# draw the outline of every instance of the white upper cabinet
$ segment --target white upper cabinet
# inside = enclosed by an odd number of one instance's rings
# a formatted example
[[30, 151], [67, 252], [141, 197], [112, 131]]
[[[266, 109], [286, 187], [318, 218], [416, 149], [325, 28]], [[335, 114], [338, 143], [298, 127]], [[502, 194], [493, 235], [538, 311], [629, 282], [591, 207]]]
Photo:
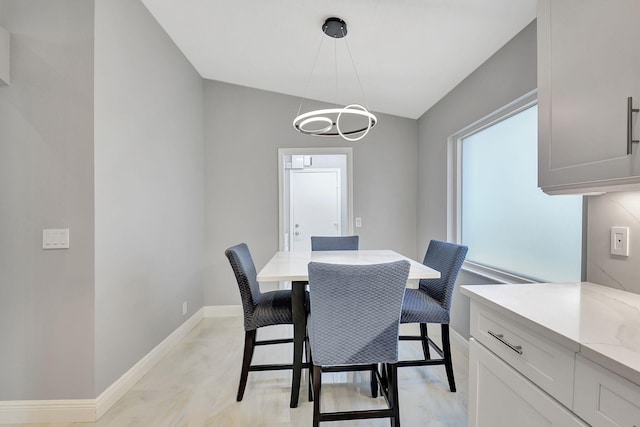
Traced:
[[640, 189], [640, 144], [632, 143], [632, 153], [628, 155], [628, 126], [632, 126], [632, 140], [640, 139], [640, 114], [636, 112], [628, 113], [628, 98], [633, 97], [633, 108], [640, 108], [640, 0], [539, 0], [537, 24], [538, 34], [539, 160], [539, 185], [546, 193], [555, 194]]

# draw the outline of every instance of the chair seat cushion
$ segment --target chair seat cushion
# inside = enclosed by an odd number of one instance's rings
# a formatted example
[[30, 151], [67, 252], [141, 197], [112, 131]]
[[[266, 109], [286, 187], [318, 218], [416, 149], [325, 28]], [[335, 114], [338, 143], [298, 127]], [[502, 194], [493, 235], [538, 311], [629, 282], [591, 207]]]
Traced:
[[[291, 290], [277, 290], [262, 293], [259, 299], [255, 303], [253, 315], [248, 319], [245, 318], [245, 330], [251, 330], [266, 326], [280, 324], [293, 324], [292, 313]], [[305, 291], [306, 307], [309, 306], [308, 302], [309, 296]]]
[[433, 323], [448, 324], [450, 319], [448, 311], [441, 306], [439, 302], [431, 297], [426, 293], [418, 289], [406, 289], [405, 291], [401, 316], [401, 323]]

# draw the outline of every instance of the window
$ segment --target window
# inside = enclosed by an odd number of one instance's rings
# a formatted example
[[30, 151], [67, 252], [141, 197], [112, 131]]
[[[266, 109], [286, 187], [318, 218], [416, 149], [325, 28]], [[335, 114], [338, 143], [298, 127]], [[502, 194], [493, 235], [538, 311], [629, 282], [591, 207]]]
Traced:
[[491, 271], [495, 277], [505, 278], [511, 276], [539, 281], [560, 282], [581, 281], [582, 231], [582, 197], [573, 195], [553, 196], [546, 195], [537, 186], [537, 107], [533, 93], [452, 137], [451, 143], [454, 147], [454, 177], [456, 190], [452, 233], [455, 240], [470, 247], [467, 258], [470, 269], [476, 266], [482, 271]]

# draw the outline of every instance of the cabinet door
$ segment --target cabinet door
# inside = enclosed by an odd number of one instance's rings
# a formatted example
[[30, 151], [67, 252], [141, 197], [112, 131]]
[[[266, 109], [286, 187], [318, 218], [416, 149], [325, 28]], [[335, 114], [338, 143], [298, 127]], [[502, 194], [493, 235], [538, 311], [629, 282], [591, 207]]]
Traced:
[[542, 427], [546, 426], [561, 427], [586, 427], [583, 422], [552, 398], [496, 356], [473, 338], [470, 340], [469, 407], [469, 427]]
[[640, 426], [640, 386], [632, 383], [579, 355], [576, 358], [576, 373], [574, 411], [594, 427], [623, 427]]
[[[539, 184], [545, 191], [562, 190], [563, 186], [588, 188], [608, 185], [640, 183], [640, 147], [634, 143], [633, 154], [627, 155], [627, 98], [633, 96], [635, 107], [640, 107], [640, 0], [540, 0], [538, 10], [538, 76], [539, 98]], [[640, 139], [638, 112], [631, 116], [635, 139]]]

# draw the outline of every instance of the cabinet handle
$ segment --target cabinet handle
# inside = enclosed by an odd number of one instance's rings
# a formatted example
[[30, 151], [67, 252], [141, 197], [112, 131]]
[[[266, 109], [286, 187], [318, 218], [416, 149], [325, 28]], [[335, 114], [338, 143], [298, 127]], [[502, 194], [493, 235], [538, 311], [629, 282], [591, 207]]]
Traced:
[[633, 108], [633, 101], [632, 97], [628, 97], [627, 114], [627, 155], [632, 155], [633, 143], [639, 143], [639, 140], [633, 140], [633, 133], [632, 118], [633, 113], [636, 113], [640, 111], [640, 109]]
[[523, 354], [522, 347], [523, 346], [518, 345], [514, 345], [505, 340], [503, 334], [499, 334], [494, 332], [490, 330], [487, 330], [488, 334], [495, 338], [502, 343], [508, 347], [512, 350], [521, 355]]

